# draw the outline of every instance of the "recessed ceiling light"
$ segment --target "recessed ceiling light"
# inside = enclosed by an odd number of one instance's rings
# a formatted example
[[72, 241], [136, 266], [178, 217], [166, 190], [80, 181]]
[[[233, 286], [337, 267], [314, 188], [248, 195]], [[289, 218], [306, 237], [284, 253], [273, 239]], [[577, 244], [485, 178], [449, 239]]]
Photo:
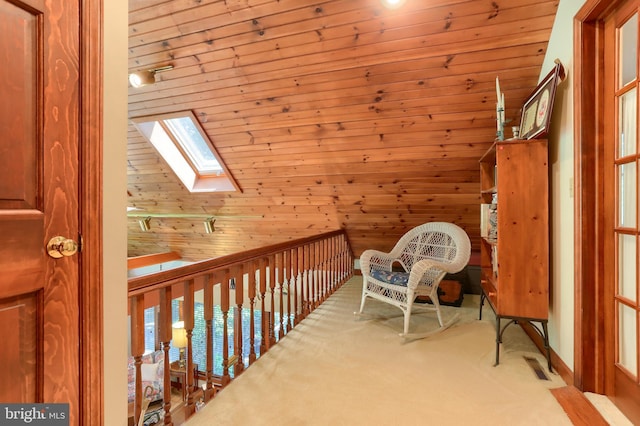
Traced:
[[400, 7], [404, 4], [405, 0], [381, 0], [383, 5], [387, 8], [390, 9], [396, 9]]

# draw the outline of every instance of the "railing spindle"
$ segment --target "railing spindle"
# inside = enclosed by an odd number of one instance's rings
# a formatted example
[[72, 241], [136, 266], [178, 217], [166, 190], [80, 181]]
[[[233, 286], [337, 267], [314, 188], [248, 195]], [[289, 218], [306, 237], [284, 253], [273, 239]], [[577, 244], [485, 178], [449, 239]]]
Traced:
[[329, 292], [328, 271], [328, 245], [326, 239], [320, 242], [322, 249], [322, 264], [321, 268], [322, 280], [322, 302], [326, 301]]
[[294, 278], [292, 267], [292, 262], [293, 250], [287, 250], [286, 254], [285, 281], [288, 276], [287, 287], [287, 334], [293, 327], [291, 310], [292, 308], [291, 300], [292, 294], [292, 283], [294, 282]]
[[224, 388], [231, 380], [229, 373], [229, 359], [228, 336], [228, 317], [230, 301], [229, 288], [229, 270], [225, 269], [223, 273], [223, 277], [221, 281], [221, 308], [223, 319], [223, 337], [222, 346], [223, 357], [222, 361], [223, 371], [222, 384]]
[[299, 290], [298, 292], [299, 284], [299, 269], [298, 256], [299, 248], [292, 248], [292, 272], [293, 292], [292, 296], [293, 298], [293, 326], [298, 325], [298, 304]]
[[235, 285], [235, 302], [236, 304], [234, 318], [234, 350], [236, 357], [236, 361], [234, 365], [234, 378], [239, 376], [244, 371], [243, 348], [242, 312], [244, 293], [244, 272], [242, 266], [235, 269], [233, 278]]
[[255, 343], [255, 320], [254, 315], [256, 292], [256, 267], [255, 262], [249, 262], [248, 283], [248, 295], [250, 306], [250, 321], [249, 334], [250, 332], [249, 341], [250, 346], [249, 351], [249, 366], [256, 360]]
[[172, 288], [169, 286], [160, 289], [159, 294], [159, 312], [158, 319], [159, 325], [158, 329], [159, 333], [158, 337], [162, 345], [164, 370], [163, 379], [163, 398], [164, 420], [164, 425], [172, 425], [171, 408], [171, 389], [170, 366], [169, 352], [172, 335], [172, 319], [171, 314]]
[[266, 259], [262, 258], [259, 261], [259, 290], [261, 298], [261, 347], [260, 351], [261, 355], [265, 353], [268, 349], [268, 322], [266, 314], [266, 306], [265, 308], [266, 300]]
[[184, 324], [187, 340], [187, 354], [185, 374], [185, 378], [187, 401], [185, 408], [185, 414], [187, 418], [195, 412], [195, 391], [196, 385], [194, 381], [195, 368], [193, 360], [193, 346], [192, 342], [194, 323], [194, 290], [194, 280], [191, 279], [184, 282], [183, 286], [184, 290], [184, 302], [183, 306], [184, 318]]
[[134, 359], [135, 373], [135, 389], [134, 412], [134, 420], [136, 424], [138, 423], [141, 413], [143, 391], [142, 387], [141, 372], [142, 356], [145, 350], [144, 345], [144, 295], [138, 295], [130, 298], [131, 330], [131, 352]]
[[310, 245], [306, 244], [304, 247], [304, 267], [303, 272], [305, 279], [305, 287], [306, 292], [305, 299], [305, 307], [303, 317], [306, 318], [310, 312], [311, 296], [311, 284], [310, 286], [311, 277], [309, 273], [310, 265], [309, 257]]
[[284, 337], [284, 294], [283, 296], [284, 288], [284, 254], [285, 253], [281, 252], [276, 255], [276, 270], [277, 274], [276, 283], [280, 290], [279, 293], [279, 327], [278, 340]]
[[204, 398], [205, 402], [209, 401], [215, 394], [215, 388], [213, 384], [213, 352], [214, 330], [214, 289], [213, 291], [214, 276], [210, 275], [204, 275], [203, 291], [204, 319], [206, 326], [206, 385], [204, 391]]
[[270, 300], [270, 312], [269, 331], [269, 335], [268, 346], [269, 348], [276, 343], [275, 334], [275, 290], [276, 282], [275, 273], [276, 269], [275, 260], [275, 255], [271, 255], [268, 259], [269, 267], [269, 278]]
[[317, 242], [310, 243], [310, 264], [311, 286], [311, 311], [315, 310], [317, 306], [318, 297], [317, 276]]

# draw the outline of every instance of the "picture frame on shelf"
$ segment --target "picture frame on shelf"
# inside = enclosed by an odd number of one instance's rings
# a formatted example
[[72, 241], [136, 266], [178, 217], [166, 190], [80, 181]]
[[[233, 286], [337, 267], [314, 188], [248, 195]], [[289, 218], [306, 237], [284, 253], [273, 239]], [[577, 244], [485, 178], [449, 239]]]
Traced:
[[520, 139], [532, 139], [544, 137], [548, 132], [557, 87], [559, 83], [564, 77], [564, 71], [561, 63], [557, 61], [554, 67], [537, 86], [532, 93], [526, 100], [522, 109], [522, 115], [519, 135]]

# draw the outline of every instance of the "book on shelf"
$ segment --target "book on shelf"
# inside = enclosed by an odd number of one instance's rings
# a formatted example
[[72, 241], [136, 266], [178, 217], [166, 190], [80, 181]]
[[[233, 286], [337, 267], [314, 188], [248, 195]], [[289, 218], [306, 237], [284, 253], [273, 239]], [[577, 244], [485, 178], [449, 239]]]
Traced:
[[480, 225], [481, 237], [486, 239], [491, 242], [495, 242], [497, 239], [497, 204], [481, 204], [481, 220]]
[[492, 246], [491, 259], [492, 269], [494, 277], [498, 277], [498, 250], [497, 245], [493, 245], [495, 246]]
[[489, 214], [490, 216], [489, 210], [490, 204], [481, 204], [480, 225], [480, 234], [482, 238], [488, 238], [489, 232]]

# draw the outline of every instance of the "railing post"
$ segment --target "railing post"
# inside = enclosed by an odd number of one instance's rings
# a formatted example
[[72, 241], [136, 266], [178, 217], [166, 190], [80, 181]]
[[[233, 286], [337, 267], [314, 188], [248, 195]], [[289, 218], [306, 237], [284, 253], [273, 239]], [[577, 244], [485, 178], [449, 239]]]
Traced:
[[209, 275], [205, 275], [204, 280], [203, 296], [204, 312], [204, 319], [206, 326], [206, 385], [204, 393], [204, 400], [208, 401], [215, 396], [215, 388], [213, 385], [213, 349], [214, 331], [213, 327], [214, 321], [214, 293], [213, 289], [214, 281], [214, 276]]
[[159, 313], [158, 317], [159, 327], [158, 326], [159, 333], [158, 337], [162, 345], [164, 370], [163, 379], [163, 397], [164, 419], [164, 425], [172, 425], [171, 408], [171, 390], [170, 367], [169, 350], [172, 337], [172, 311], [171, 307], [172, 295], [172, 290], [170, 285], [159, 290]]
[[144, 295], [138, 295], [130, 298], [131, 330], [131, 352], [134, 359], [135, 373], [135, 388], [134, 411], [134, 421], [137, 425], [141, 414], [142, 400], [143, 392], [142, 388], [141, 371], [142, 356], [144, 352]]

